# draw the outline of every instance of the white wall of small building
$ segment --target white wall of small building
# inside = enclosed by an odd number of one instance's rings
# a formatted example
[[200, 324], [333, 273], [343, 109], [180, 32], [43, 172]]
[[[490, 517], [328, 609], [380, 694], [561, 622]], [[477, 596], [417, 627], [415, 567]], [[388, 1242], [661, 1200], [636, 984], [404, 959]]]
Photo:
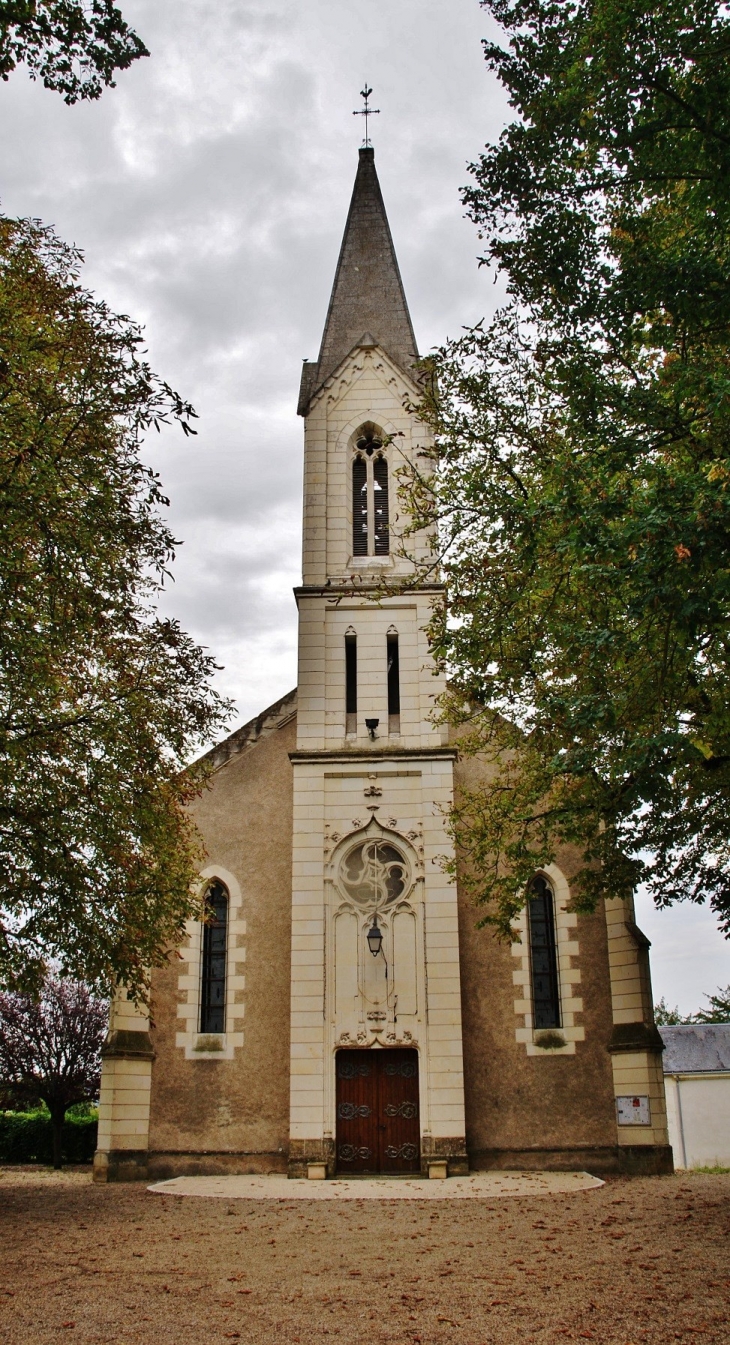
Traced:
[[672, 1146], [675, 1168], [694, 1168], [704, 1166], [730, 1166], [730, 1072], [664, 1075], [668, 1117], [669, 1141]]

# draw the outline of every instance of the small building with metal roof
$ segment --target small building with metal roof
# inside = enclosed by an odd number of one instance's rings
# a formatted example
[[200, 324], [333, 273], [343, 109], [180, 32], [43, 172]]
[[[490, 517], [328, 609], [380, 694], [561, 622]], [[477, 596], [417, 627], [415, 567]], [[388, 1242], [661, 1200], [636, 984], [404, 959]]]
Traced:
[[669, 1135], [676, 1168], [694, 1168], [708, 1166], [730, 1166], [730, 1024], [687, 1024], [659, 1027], [665, 1047], [663, 1056]]

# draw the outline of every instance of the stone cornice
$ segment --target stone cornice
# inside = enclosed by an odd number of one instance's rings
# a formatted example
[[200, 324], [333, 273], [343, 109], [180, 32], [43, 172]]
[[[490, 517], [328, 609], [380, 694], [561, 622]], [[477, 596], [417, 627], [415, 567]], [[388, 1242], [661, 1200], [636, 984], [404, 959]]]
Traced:
[[403, 587], [397, 591], [383, 592], [383, 585], [372, 581], [366, 581], [361, 584], [354, 584], [350, 581], [335, 581], [322, 585], [302, 585], [294, 587], [293, 592], [297, 602], [302, 598], [324, 597], [335, 601], [341, 598], [364, 597], [372, 600], [379, 595], [380, 599], [385, 603], [390, 599], [395, 599], [422, 594], [442, 593], [445, 589], [445, 584], [437, 582]]
[[450, 747], [435, 747], [426, 749], [393, 748], [368, 750], [360, 748], [354, 749], [325, 749], [297, 750], [289, 753], [289, 759], [294, 763], [318, 763], [324, 761], [350, 763], [359, 763], [412, 760], [456, 760], [458, 756], [457, 750]]

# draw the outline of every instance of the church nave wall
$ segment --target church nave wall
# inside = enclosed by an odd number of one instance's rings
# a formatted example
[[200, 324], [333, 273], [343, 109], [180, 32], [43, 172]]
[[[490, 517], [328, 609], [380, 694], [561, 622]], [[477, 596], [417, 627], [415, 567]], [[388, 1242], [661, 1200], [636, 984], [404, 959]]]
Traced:
[[[644, 1020], [651, 1018], [651, 1002], [638, 996], [639, 968], [622, 903], [601, 903], [593, 914], [577, 914], [564, 910], [570, 899], [570, 881], [581, 865], [581, 854], [567, 846], [544, 872], [554, 897], [555, 947], [560, 1009], [558, 1027], [544, 1030], [535, 1025], [530, 940], [526, 909], [517, 922], [522, 942], [510, 945], [500, 941], [489, 928], [476, 929], [481, 912], [461, 888], [459, 912], [467, 1146], [472, 1167], [586, 1167], [593, 1170], [671, 1170], [671, 1154], [667, 1147], [661, 1063]], [[651, 1126], [617, 1126], [616, 1097], [633, 1091], [650, 1097]], [[472, 788], [489, 774], [477, 757], [458, 761], [454, 769], [456, 797], [461, 783]], [[630, 1019], [623, 1031], [636, 1033], [638, 1054], [615, 1053], [615, 1022]], [[611, 960], [609, 941], [620, 946]], [[621, 905], [621, 912], [607, 911], [607, 906]]]
[[150, 1171], [157, 1175], [197, 1171], [286, 1171], [289, 1125], [289, 982], [290, 960], [292, 784], [288, 753], [295, 746], [295, 720], [291, 720], [230, 758], [214, 775], [211, 787], [195, 805], [195, 817], [209, 853], [202, 873], [210, 878], [217, 874], [231, 891], [231, 916], [228, 934], [226, 1028], [220, 1051], [204, 1049], [212, 1043], [199, 1032], [200, 927], [192, 931], [187, 946], [153, 977], [153, 1071], [150, 1125]]

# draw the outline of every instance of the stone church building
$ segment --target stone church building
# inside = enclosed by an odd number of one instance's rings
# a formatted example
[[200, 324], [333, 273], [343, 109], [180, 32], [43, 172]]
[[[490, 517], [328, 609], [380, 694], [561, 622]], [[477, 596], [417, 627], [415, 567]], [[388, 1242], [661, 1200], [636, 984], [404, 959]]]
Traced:
[[304, 363], [298, 409], [304, 421], [304, 528], [302, 585], [295, 590], [299, 614], [299, 686], [212, 750], [213, 784], [194, 807], [208, 856], [200, 877], [213, 915], [208, 924], [191, 923], [184, 944], [152, 978], [150, 1018], [121, 995], [113, 1006], [104, 1062], [95, 1175], [100, 1180], [196, 1173], [287, 1172], [293, 1177], [386, 1173], [462, 1174], [477, 1168], [587, 1168], [593, 1171], [671, 1171], [659, 1037], [653, 1022], [647, 941], [636, 927], [631, 903], [615, 898], [586, 917], [568, 910], [577, 857], [568, 853], [536, 875], [512, 946], [477, 928], [478, 912], [442, 868], [451, 848], [444, 815], [461, 786], [479, 777], [479, 759], [461, 760], [447, 729], [431, 717], [440, 690], [424, 632], [437, 584], [426, 583], [383, 598], [383, 582], [409, 574], [399, 547], [396, 473], [427, 441], [427, 430], [407, 408], [417, 397], [415, 339], [370, 147], [362, 149], [318, 360]]

